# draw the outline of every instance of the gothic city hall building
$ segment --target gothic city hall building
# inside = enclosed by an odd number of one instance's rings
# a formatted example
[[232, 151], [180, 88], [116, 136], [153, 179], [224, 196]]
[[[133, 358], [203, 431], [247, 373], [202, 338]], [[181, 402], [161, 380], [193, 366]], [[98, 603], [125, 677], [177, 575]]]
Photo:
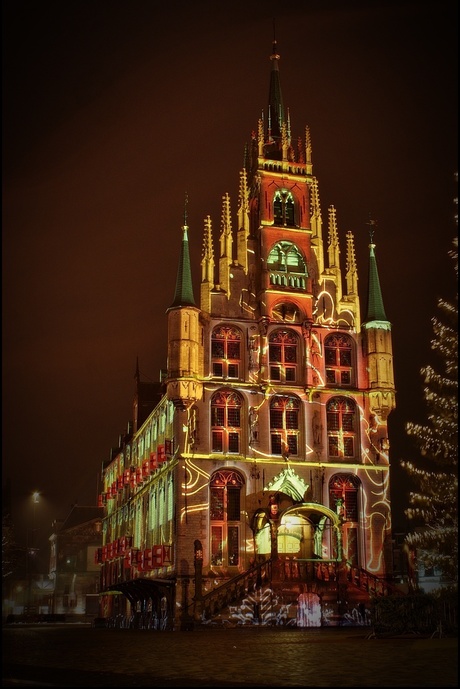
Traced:
[[178, 273], [165, 318], [168, 326], [167, 367], [158, 383], [142, 382], [137, 366], [132, 422], [103, 466], [100, 504], [104, 506], [103, 547], [96, 552], [100, 570], [100, 614], [118, 625], [165, 630], [191, 630], [196, 625], [271, 625], [310, 627], [370, 624], [371, 598], [389, 592], [392, 567], [388, 417], [395, 405], [391, 327], [384, 309], [376, 261], [373, 226], [370, 222], [368, 279], [362, 304], [358, 295], [358, 274], [353, 233], [346, 233], [346, 246], [340, 247], [336, 208], [330, 206], [323, 224], [318, 181], [313, 172], [310, 128], [294, 139], [281, 91], [276, 40], [271, 55], [268, 106], [253, 133], [239, 178], [237, 203], [224, 194], [218, 244], [214, 242], [211, 219], [204, 220], [200, 293], [194, 294], [186, 211], [178, 248]]

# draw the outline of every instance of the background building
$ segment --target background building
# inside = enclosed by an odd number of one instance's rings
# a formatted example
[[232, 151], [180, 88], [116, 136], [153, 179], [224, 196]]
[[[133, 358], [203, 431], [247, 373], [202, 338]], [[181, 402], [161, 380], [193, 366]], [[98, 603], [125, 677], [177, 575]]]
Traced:
[[327, 227], [323, 228], [318, 179], [313, 174], [312, 138], [308, 127], [298, 136], [291, 133], [290, 115], [284, 107], [279, 74], [279, 57], [275, 41], [272, 52], [268, 107], [257, 124], [239, 176], [239, 195], [234, 209], [228, 194], [223, 195], [221, 225], [216, 244], [209, 215], [204, 224], [199, 302], [192, 288], [186, 203], [176, 288], [168, 313], [168, 368], [147, 402], [137, 369], [133, 421], [103, 468], [103, 544], [95, 557], [101, 566], [101, 614], [124, 623], [163, 629], [185, 628], [193, 622], [311, 626], [367, 623], [370, 592], [386, 593], [392, 576], [392, 557], [388, 417], [395, 405], [391, 328], [384, 309], [376, 261], [373, 220], [369, 219], [368, 285], [361, 305], [353, 234], [348, 231], [342, 260], [336, 208], [328, 207]]
[[102, 542], [102, 520], [103, 510], [95, 506], [82, 506], [74, 505], [64, 522], [55, 524], [55, 530], [50, 537], [50, 578], [54, 585], [50, 598], [50, 614], [55, 615], [65, 615], [66, 621], [90, 619], [98, 616], [99, 606], [99, 569], [95, 562], [95, 553]]

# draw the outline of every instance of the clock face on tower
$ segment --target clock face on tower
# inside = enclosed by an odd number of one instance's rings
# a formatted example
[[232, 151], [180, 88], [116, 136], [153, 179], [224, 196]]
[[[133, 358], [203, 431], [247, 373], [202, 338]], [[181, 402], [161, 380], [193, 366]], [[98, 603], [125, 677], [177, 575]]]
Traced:
[[288, 302], [283, 302], [273, 307], [272, 313], [272, 317], [274, 320], [293, 323], [301, 323], [301, 313], [296, 305]]

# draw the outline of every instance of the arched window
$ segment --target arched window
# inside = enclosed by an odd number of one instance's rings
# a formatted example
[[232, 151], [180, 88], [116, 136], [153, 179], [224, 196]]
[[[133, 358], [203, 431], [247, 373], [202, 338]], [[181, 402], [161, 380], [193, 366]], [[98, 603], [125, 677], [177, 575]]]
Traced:
[[210, 560], [212, 566], [237, 566], [240, 560], [239, 549], [240, 549], [241, 491], [243, 484], [243, 480], [239, 473], [231, 470], [220, 470], [213, 475], [210, 482]]
[[269, 364], [270, 378], [272, 381], [285, 382], [296, 382], [297, 378], [298, 344], [298, 338], [294, 332], [287, 330], [277, 330], [269, 335]]
[[284, 273], [297, 273], [306, 276], [308, 275], [306, 264], [302, 254], [296, 245], [291, 242], [285, 241], [280, 241], [275, 244], [271, 250], [268, 257], [267, 262], [269, 270]]
[[357, 425], [356, 420], [356, 407], [354, 402], [350, 399], [343, 397], [336, 397], [329, 400], [326, 407], [327, 417], [328, 451], [330, 457], [345, 458], [347, 459], [355, 457], [356, 453], [357, 435], [356, 430]]
[[332, 386], [351, 386], [353, 383], [352, 352], [352, 341], [348, 336], [339, 333], [335, 333], [325, 338], [324, 345], [326, 372], [326, 384]]
[[286, 458], [291, 455], [296, 456], [299, 454], [299, 423], [300, 401], [297, 397], [277, 395], [272, 398], [270, 405], [270, 422], [271, 444], [271, 453], [274, 455], [281, 455]]
[[353, 566], [358, 566], [359, 554], [359, 504], [358, 506], [360, 482], [356, 475], [344, 474], [337, 474], [331, 478], [329, 485], [329, 505], [331, 509], [338, 513], [342, 520], [343, 524], [342, 530], [343, 540], [343, 554], [347, 561]]
[[360, 481], [355, 475], [343, 474], [337, 474], [331, 478], [329, 486], [329, 507], [336, 512], [342, 517], [343, 521], [350, 522], [358, 522], [358, 490], [360, 485]]
[[211, 401], [211, 422], [212, 452], [225, 453], [239, 453], [240, 449], [241, 423], [241, 409], [242, 403], [240, 398], [236, 393], [229, 391], [219, 391], [214, 394]]
[[284, 190], [275, 192], [273, 204], [274, 208], [274, 221], [276, 225], [291, 226], [295, 226], [295, 206], [293, 194]]
[[280, 241], [273, 246], [268, 256], [267, 265], [269, 270], [270, 282], [273, 285], [292, 289], [305, 290], [308, 273], [305, 261], [302, 253], [294, 243], [286, 241]]
[[240, 373], [241, 351], [241, 333], [238, 329], [228, 326], [219, 326], [214, 329], [212, 333], [211, 344], [211, 353], [212, 375], [219, 378], [237, 379]]

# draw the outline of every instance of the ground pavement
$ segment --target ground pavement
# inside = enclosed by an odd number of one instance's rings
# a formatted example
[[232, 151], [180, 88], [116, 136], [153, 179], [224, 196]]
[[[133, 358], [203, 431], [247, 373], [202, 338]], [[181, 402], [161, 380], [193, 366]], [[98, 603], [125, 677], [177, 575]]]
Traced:
[[422, 638], [418, 637], [374, 638], [367, 628], [288, 629], [259, 627], [224, 629], [207, 628], [188, 632], [163, 632], [134, 629], [98, 629], [85, 625], [66, 624], [62, 625], [8, 625], [3, 627], [3, 686], [116, 687], [404, 687], [457, 687], [458, 638]]

